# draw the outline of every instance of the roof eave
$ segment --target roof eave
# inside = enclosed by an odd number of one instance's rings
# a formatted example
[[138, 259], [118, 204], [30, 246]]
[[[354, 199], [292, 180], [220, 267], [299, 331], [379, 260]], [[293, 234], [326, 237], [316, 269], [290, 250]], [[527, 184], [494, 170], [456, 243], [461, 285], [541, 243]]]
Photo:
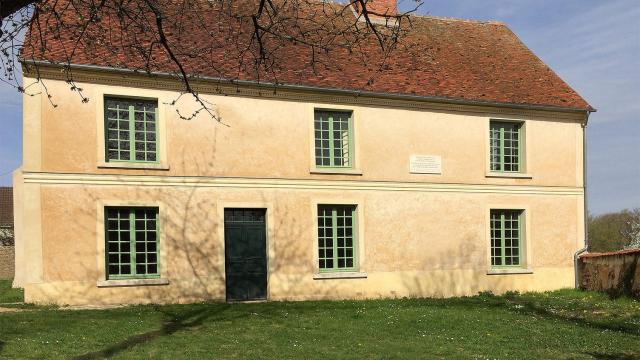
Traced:
[[[380, 92], [311, 86], [306, 85], [286, 84], [246, 80], [231, 79], [219, 77], [203, 76], [191, 76], [188, 80], [205, 81], [270, 88], [275, 88], [347, 95], [377, 97], [389, 99], [422, 101], [460, 105], [492, 106], [518, 109], [581, 113], [588, 113], [598, 111], [589, 105], [585, 108], [567, 107], [552, 105], [528, 104], [456, 98]], [[145, 75], [177, 79], [179, 75], [163, 72], [149, 72], [123, 68], [118, 68], [95, 65], [80, 64], [58, 63], [47, 61], [19, 58], [21, 65], [46, 66], [54, 66], [73, 69], [125, 74]]]

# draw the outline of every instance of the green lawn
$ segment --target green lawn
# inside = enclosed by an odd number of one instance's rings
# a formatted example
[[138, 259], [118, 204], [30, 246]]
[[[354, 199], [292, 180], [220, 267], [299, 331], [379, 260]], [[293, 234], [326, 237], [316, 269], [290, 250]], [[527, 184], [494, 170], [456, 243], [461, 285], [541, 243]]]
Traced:
[[222, 303], [158, 306], [136, 306], [107, 310], [61, 310], [31, 307], [22, 312], [0, 313], [0, 358], [31, 358], [36, 359], [81, 357], [96, 358], [226, 359], [230, 358], [245, 359], [363, 359], [391, 358], [540, 359], [640, 359], [640, 301], [623, 298], [612, 300], [601, 294], [564, 290], [550, 293], [534, 294], [513, 294], [499, 297], [488, 295], [449, 299], [419, 299], [229, 304]]
[[0, 304], [7, 303], [23, 302], [23, 291], [20, 289], [14, 289], [11, 287], [12, 281], [10, 280], [0, 280]]

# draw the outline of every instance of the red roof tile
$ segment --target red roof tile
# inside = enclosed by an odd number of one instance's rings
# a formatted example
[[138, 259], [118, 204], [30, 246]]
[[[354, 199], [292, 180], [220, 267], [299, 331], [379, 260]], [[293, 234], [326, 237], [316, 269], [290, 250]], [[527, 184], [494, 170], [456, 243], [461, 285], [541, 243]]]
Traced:
[[632, 249], [622, 250], [610, 252], [601, 252], [585, 253], [579, 256], [582, 258], [596, 257], [613, 256], [618, 256], [630, 254], [640, 253], [640, 248], [636, 249]]
[[[591, 110], [590, 105], [526, 47], [505, 24], [411, 15], [411, 22], [404, 21], [402, 27], [406, 32], [386, 62], [374, 36], [365, 36], [349, 48], [336, 46], [327, 51], [312, 52], [308, 46], [286, 40], [271, 38], [266, 41], [271, 48], [270, 59], [274, 61], [258, 71], [253, 66], [258, 47], [250, 44], [251, 24], [245, 20], [232, 19], [208, 8], [225, 2], [194, 1], [187, 9], [178, 6], [181, 0], [163, 2], [167, 35], [176, 55], [190, 75], [296, 85], [453, 99], [568, 108]], [[174, 73], [177, 69], [160, 45], [151, 46], [155, 31], [148, 32], [132, 26], [121, 32], [117, 16], [104, 12], [88, 29], [70, 61], [74, 64], [90, 65]], [[79, 37], [79, 27], [71, 27], [56, 31], [44, 31], [45, 47], [40, 46], [40, 38], [35, 30], [29, 33], [21, 55], [24, 60], [67, 62]], [[305, 3], [306, 19], [298, 23], [303, 27], [313, 19], [319, 23], [327, 13], [336, 14], [344, 5], [332, 3]], [[328, 38], [332, 30], [355, 20], [352, 11], [342, 11], [340, 20], [325, 23], [327, 29], [309, 36]], [[74, 11], [62, 11], [65, 22], [74, 23], [78, 17]], [[334, 37], [333, 43], [346, 43], [345, 35]], [[242, 7], [245, 2], [234, 1], [232, 6]], [[149, 48], [153, 49], [150, 56], [145, 56]], [[148, 24], [155, 24], [152, 17]]]

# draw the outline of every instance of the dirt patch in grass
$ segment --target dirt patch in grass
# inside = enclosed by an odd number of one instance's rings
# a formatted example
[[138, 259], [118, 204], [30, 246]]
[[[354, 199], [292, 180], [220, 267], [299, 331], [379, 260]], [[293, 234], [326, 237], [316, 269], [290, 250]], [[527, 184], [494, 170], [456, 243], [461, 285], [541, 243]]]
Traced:
[[[6, 307], [0, 306], [0, 313], [18, 312], [25, 311], [30, 311], [27, 309], [25, 309], [17, 307]], [[12, 305], [14, 304], [9, 304]]]

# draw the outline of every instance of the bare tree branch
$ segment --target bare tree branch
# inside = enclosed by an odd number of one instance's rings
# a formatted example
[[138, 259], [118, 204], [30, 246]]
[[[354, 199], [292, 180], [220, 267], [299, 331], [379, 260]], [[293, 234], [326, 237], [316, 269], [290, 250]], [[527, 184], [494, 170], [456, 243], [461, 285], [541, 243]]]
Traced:
[[[60, 0], [16, 1], [2, 1], [0, 9], [3, 15], [0, 37], [0, 69], [4, 71], [6, 81], [20, 91], [26, 91], [16, 75], [19, 61], [33, 70], [38, 80], [42, 80], [36, 68], [43, 61], [62, 66], [71, 91], [78, 93], [82, 102], [88, 101], [74, 80], [74, 64], [98, 62], [109, 67], [130, 69], [147, 73], [168, 72], [181, 81], [184, 94], [190, 94], [201, 107], [190, 116], [181, 113], [180, 118], [191, 119], [202, 111], [219, 121], [211, 107], [194, 88], [192, 81], [202, 74], [202, 68], [222, 79], [262, 81], [278, 84], [283, 73], [290, 72], [293, 65], [298, 76], [319, 76], [326, 68], [338, 73], [350, 71], [334, 61], [335, 56], [347, 56], [366, 69], [365, 84], [373, 84], [377, 75], [388, 68], [388, 62], [396, 51], [413, 51], [411, 44], [402, 42], [411, 27], [410, 14], [421, 5], [419, 1], [411, 11], [400, 13], [372, 9], [371, 0], [350, 0], [344, 4], [313, 0], [175, 0], [170, 2], [155, 0]], [[52, 94], [46, 94], [52, 103]]]

